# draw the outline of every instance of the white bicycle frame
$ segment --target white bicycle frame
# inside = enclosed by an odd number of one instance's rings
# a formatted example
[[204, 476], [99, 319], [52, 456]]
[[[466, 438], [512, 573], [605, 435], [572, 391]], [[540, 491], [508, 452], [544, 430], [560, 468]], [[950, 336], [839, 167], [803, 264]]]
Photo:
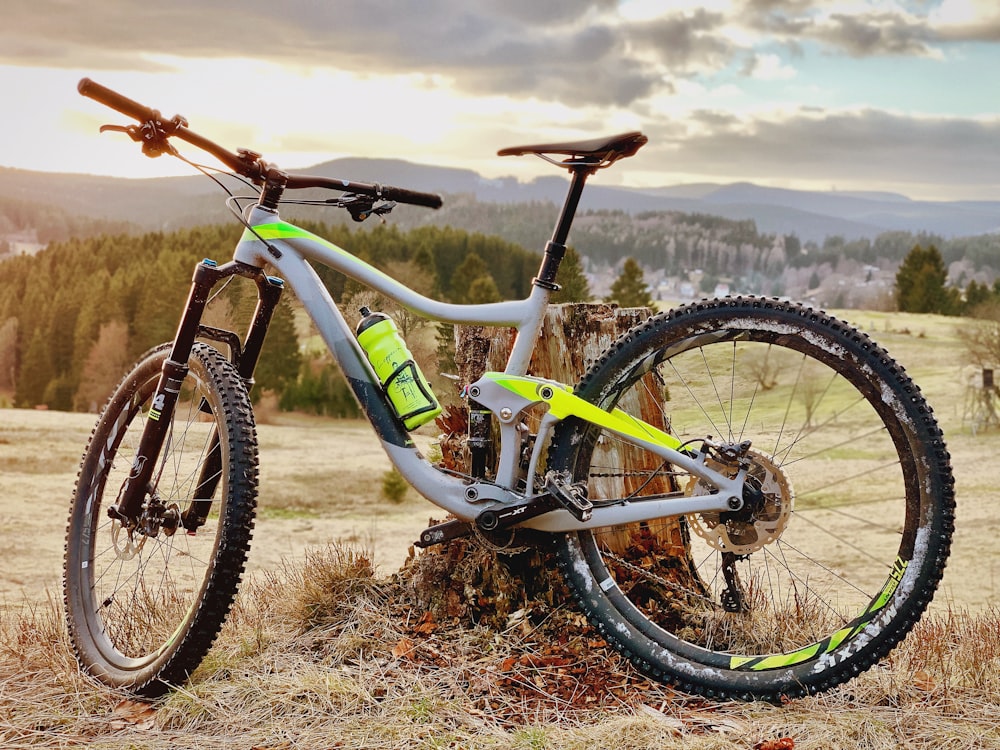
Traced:
[[[589, 521], [581, 522], [566, 510], [554, 510], [526, 521], [521, 526], [549, 532], [564, 532], [695, 513], [735, 510], [742, 506], [745, 471], [730, 479], [705, 465], [705, 456], [680, 450], [678, 439], [621, 411], [606, 412], [576, 397], [567, 385], [525, 375], [531, 355], [537, 341], [551, 292], [542, 285], [535, 285], [527, 299], [475, 305], [450, 304], [424, 297], [336, 245], [280, 219], [277, 211], [256, 204], [247, 210], [247, 227], [235, 250], [233, 260], [262, 270], [269, 263], [286, 281], [308, 313], [362, 405], [393, 465], [423, 497], [462, 520], [473, 522], [482, 511], [524, 501], [535, 490], [530, 481], [542, 460], [540, 454], [546, 437], [559, 420], [572, 416], [591, 422], [703, 479], [715, 492], [705, 495], [622, 499], [620, 503], [597, 505]], [[435, 467], [421, 454], [388, 403], [362, 348], [324, 285], [307, 260], [323, 264], [356, 280], [426, 318], [450, 323], [513, 327], [518, 334], [503, 373], [487, 373], [469, 388], [470, 394], [493, 414], [500, 424], [501, 441], [497, 474], [493, 482], [459, 477]], [[525, 494], [514, 491], [522, 437], [517, 428], [525, 412], [537, 406], [548, 407], [532, 451]]]

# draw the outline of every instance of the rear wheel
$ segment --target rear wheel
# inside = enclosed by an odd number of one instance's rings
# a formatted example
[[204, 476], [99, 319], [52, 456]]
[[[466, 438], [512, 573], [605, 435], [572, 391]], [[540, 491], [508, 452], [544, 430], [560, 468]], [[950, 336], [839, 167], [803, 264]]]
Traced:
[[[928, 604], [942, 574], [953, 528], [954, 496], [950, 460], [932, 413], [915, 385], [881, 348], [847, 324], [793, 303], [751, 298], [706, 301], [657, 316], [622, 337], [577, 387], [578, 395], [606, 409], [660, 403], [663, 425], [694, 450], [707, 438], [727, 444], [749, 464], [748, 482], [761, 492], [739, 512], [704, 513], [646, 523], [565, 534], [558, 543], [561, 571], [586, 612], [612, 643], [648, 674], [706, 696], [777, 699], [821, 691], [853, 677], [887, 654], [910, 630]], [[705, 494], [713, 488], [592, 425], [569, 419], [560, 424], [553, 438], [548, 467], [586, 483], [593, 504], [637, 503], [651, 496]], [[734, 476], [737, 463], [719, 452], [708, 463]]]
[[142, 530], [129, 530], [107, 515], [132, 467], [144, 424], [150, 417], [154, 392], [170, 346], [164, 345], [145, 354], [116, 389], [99, 420], [85, 454], [71, 508], [66, 543], [64, 594], [69, 634], [81, 667], [107, 684], [150, 697], [162, 692], [172, 683], [184, 680], [206, 654], [228, 613], [242, 574], [251, 538], [256, 500], [257, 454], [254, 422], [247, 391], [232, 365], [215, 350], [199, 342], [195, 347], [153, 478]]

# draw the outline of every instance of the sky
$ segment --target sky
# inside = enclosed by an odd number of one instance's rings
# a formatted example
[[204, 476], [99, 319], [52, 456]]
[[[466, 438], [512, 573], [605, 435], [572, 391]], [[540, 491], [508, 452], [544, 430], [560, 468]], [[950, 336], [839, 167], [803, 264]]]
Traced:
[[995, 0], [425, 0], [174, 0], [158, 3], [133, 0], [4, 0], [0, 40], [0, 86], [5, 93], [0, 129], [0, 167], [140, 177], [190, 173], [190, 168], [170, 158], [146, 159], [126, 136], [97, 133], [102, 123], [125, 123], [120, 116], [77, 94], [76, 83], [85, 75], [169, 116], [181, 113], [195, 130], [227, 146], [252, 148], [287, 170], [346, 156], [380, 157], [471, 169], [489, 178], [512, 175], [525, 180], [555, 171], [535, 157], [497, 158], [497, 149], [515, 145], [582, 139], [641, 129], [650, 141], [636, 156], [598, 175], [601, 183], [643, 186], [747, 181], [774, 187], [847, 191], [890, 191], [925, 200], [1000, 200], [1000, 4]]

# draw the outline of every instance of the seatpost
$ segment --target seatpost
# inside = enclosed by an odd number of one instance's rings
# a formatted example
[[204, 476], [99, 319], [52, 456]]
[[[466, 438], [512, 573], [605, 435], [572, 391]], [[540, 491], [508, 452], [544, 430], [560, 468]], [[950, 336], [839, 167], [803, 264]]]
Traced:
[[596, 166], [590, 162], [570, 163], [563, 162], [571, 171], [571, 181], [565, 201], [553, 231], [552, 237], [546, 246], [538, 276], [531, 280], [533, 284], [556, 292], [559, 288], [555, 281], [558, 269], [566, 250], [566, 243], [573, 220], [588, 177], [596, 171]]

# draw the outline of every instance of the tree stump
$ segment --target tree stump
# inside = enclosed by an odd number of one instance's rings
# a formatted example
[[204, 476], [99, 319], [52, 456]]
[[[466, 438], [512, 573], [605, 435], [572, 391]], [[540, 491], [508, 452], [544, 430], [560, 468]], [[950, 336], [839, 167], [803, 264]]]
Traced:
[[[438, 622], [458, 619], [503, 629], [515, 613], [568, 600], [568, 594], [547, 549], [537, 547], [502, 549], [478, 535], [430, 548], [411, 557], [401, 574], [409, 583], [417, 604]], [[549, 307], [539, 343], [533, 355], [528, 373], [573, 385], [619, 336], [651, 315], [649, 308], [621, 308], [606, 304], [570, 304]], [[514, 342], [514, 329], [456, 326], [456, 361], [462, 386], [475, 382], [484, 372], [502, 370]], [[469, 472], [468, 427], [469, 417], [465, 405], [447, 407], [437, 423], [443, 432], [441, 444], [444, 465], [458, 471]], [[642, 523], [623, 530], [605, 543], [622, 555], [628, 547], [656, 545], [660, 550], [671, 549], [679, 561], [686, 559], [685, 534], [675, 522], [653, 533]], [[653, 387], [645, 389], [647, 404], [619, 404], [660, 429], [670, 429], [664, 422], [662, 405], [654, 403], [648, 394], [661, 392]], [[625, 496], [637, 478], [627, 477], [591, 480], [592, 496]], [[662, 461], [646, 452], [635, 451], [639, 462], [629, 469], [655, 469]], [[656, 491], [666, 492], [676, 489], [665, 476]]]

